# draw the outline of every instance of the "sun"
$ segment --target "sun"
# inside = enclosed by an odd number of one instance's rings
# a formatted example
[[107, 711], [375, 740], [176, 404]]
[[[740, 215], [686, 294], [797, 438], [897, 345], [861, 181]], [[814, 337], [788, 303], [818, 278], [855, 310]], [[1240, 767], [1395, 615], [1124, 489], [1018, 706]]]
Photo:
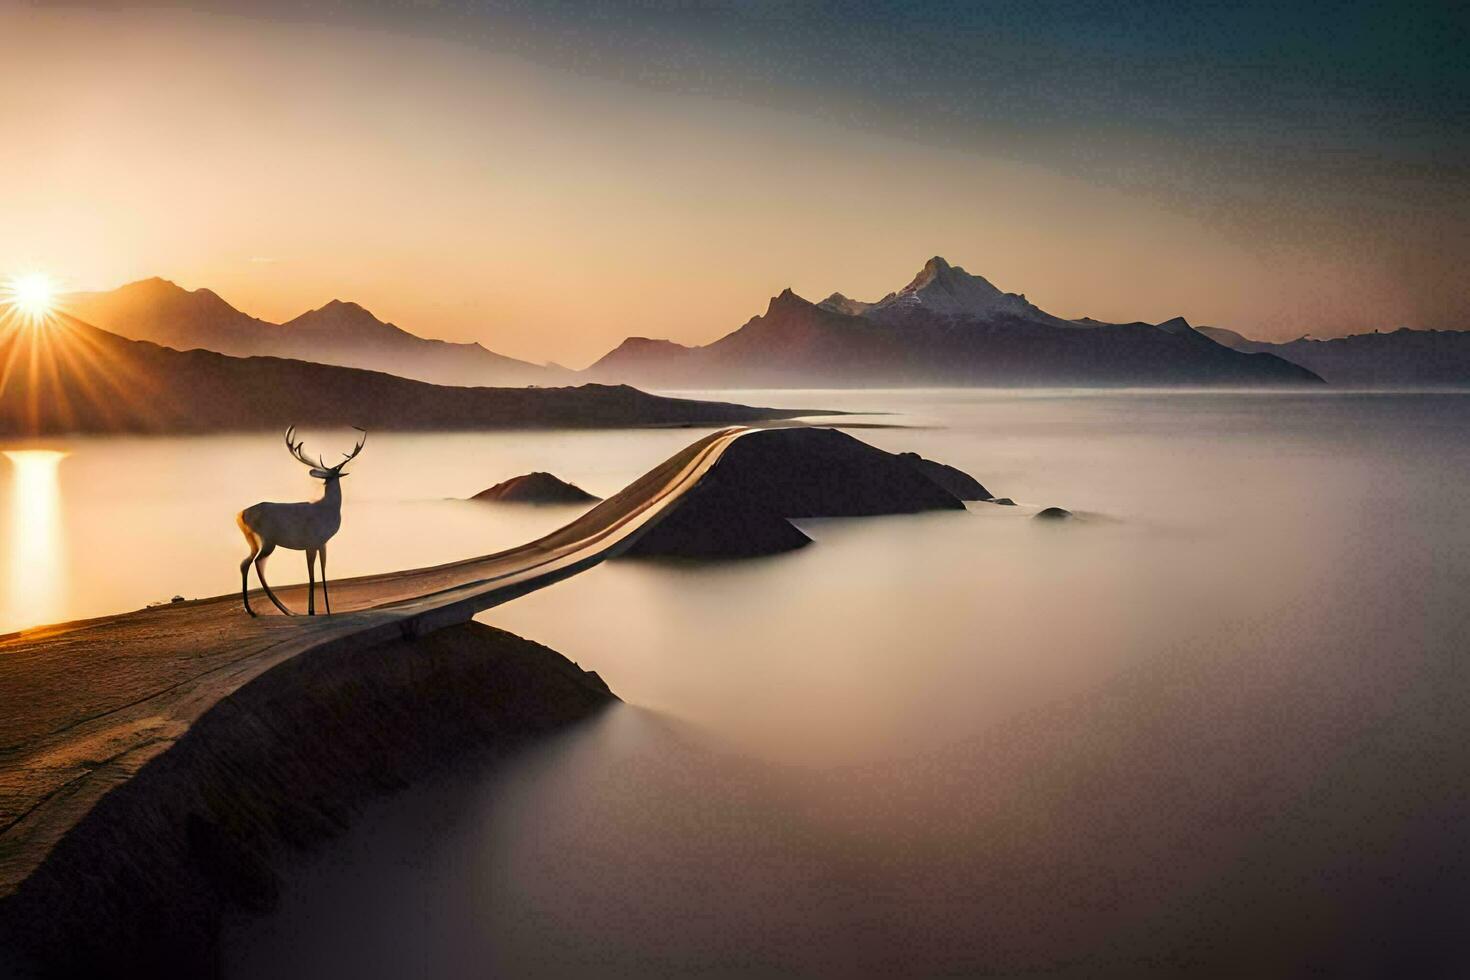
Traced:
[[40, 273], [31, 273], [11, 278], [0, 291], [0, 300], [10, 305], [23, 315], [34, 320], [44, 319], [53, 312], [56, 300], [56, 286], [49, 277]]

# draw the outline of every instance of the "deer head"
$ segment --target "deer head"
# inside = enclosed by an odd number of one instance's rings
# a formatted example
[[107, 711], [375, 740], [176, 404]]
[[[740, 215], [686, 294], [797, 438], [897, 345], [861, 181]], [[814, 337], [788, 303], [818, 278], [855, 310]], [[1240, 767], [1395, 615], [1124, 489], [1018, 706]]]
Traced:
[[344, 454], [344, 459], [333, 466], [328, 466], [319, 454], [315, 462], [303, 452], [304, 442], [294, 441], [294, 425], [286, 429], [285, 440], [288, 450], [297, 461], [308, 467], [311, 476], [329, 482], [350, 474], [343, 472], [343, 467], [360, 453], [365, 445], [367, 431], [358, 427], [353, 427], [363, 434], [351, 452]]

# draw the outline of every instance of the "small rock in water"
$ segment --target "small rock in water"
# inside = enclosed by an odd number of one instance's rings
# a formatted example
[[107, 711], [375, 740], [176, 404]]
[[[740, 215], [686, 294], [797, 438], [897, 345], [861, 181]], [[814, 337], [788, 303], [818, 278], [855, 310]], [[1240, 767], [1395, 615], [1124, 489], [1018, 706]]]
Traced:
[[998, 505], [1009, 506], [1015, 506], [1015, 502], [1010, 497], [1000, 497], [988, 500], [987, 502]]
[[549, 473], [539, 471], [512, 478], [474, 495], [470, 500], [518, 503], [578, 504], [599, 501], [598, 497]]
[[1073, 516], [1071, 512], [1059, 507], [1048, 507], [1034, 515], [1036, 519], [1059, 520], [1068, 519]]

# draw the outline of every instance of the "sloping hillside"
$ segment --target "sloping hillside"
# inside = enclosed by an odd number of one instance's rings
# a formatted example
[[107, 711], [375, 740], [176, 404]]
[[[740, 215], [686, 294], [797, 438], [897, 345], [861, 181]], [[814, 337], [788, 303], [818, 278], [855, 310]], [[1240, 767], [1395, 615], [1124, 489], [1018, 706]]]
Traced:
[[1325, 339], [1302, 338], [1282, 344], [1252, 340], [1224, 328], [1205, 327], [1199, 328], [1221, 344], [1243, 351], [1268, 353], [1310, 369], [1332, 384], [1353, 387], [1470, 387], [1470, 331], [1401, 329], [1390, 332], [1376, 332]]
[[654, 396], [627, 386], [586, 385], [562, 388], [474, 388], [433, 385], [376, 372], [270, 357], [235, 358], [203, 350], [179, 351], [145, 342], [130, 341], [63, 315], [37, 327], [13, 321], [0, 329], [0, 434], [16, 436], [128, 432], [209, 432], [283, 427], [289, 424], [356, 425], [372, 429], [470, 429], [540, 427], [604, 427], [686, 424], [720, 424], [796, 416], [802, 412]]

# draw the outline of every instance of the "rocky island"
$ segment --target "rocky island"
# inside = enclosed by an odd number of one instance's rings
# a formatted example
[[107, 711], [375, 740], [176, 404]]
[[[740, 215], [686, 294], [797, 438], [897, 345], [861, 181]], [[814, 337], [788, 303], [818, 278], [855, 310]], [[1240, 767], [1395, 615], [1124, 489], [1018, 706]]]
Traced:
[[547, 472], [538, 471], [514, 477], [474, 494], [470, 499], [475, 501], [517, 503], [550, 504], [576, 504], [596, 502], [602, 499], [569, 482], [563, 480]]
[[807, 545], [811, 540], [787, 518], [850, 517], [965, 509], [963, 501], [989, 499], [989, 492], [967, 473], [912, 453], [889, 454], [835, 429], [802, 427], [767, 429], [745, 437], [732, 447], [695, 491], [629, 549], [627, 555], [705, 558], [735, 558], [777, 553]]

